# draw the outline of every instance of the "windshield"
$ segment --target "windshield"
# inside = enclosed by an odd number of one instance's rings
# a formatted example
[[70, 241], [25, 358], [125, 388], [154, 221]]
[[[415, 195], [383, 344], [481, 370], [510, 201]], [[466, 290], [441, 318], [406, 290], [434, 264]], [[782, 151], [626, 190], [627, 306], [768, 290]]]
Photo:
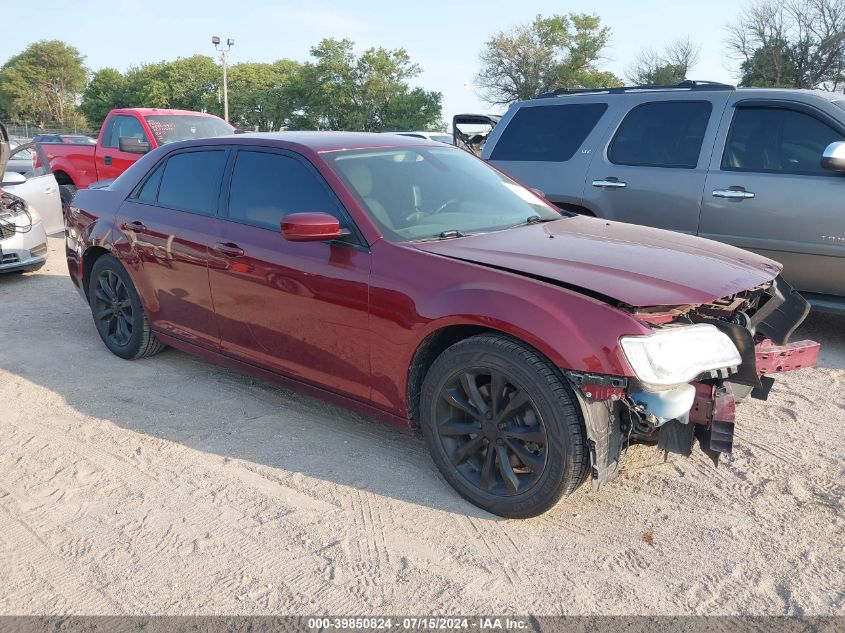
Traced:
[[174, 142], [192, 139], [233, 134], [234, 128], [217, 117], [184, 115], [155, 115], [144, 117], [158, 144], [163, 145]]
[[390, 148], [329, 153], [323, 155], [332, 167], [351, 188], [387, 239], [403, 241], [443, 237], [455, 237], [473, 233], [494, 231], [530, 222], [560, 219], [560, 214], [539, 197], [467, 152], [451, 148], [415, 147], [411, 148]]

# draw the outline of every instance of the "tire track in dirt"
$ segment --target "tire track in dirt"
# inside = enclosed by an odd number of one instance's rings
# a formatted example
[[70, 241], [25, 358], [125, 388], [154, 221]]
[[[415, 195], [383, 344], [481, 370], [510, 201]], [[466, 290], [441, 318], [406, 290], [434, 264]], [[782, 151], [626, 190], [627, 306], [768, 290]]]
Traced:
[[16, 512], [8, 508], [4, 497], [0, 497], [0, 532], [6, 542], [13, 543], [18, 557], [23, 559], [32, 569], [52, 587], [56, 595], [60, 595], [65, 607], [81, 613], [92, 614], [105, 612], [114, 613], [124, 613], [122, 605], [104, 590], [86, 583], [82, 580], [85, 576], [80, 570], [68, 566], [62, 557], [56, 554], [38, 534], [35, 530], [18, 518]]

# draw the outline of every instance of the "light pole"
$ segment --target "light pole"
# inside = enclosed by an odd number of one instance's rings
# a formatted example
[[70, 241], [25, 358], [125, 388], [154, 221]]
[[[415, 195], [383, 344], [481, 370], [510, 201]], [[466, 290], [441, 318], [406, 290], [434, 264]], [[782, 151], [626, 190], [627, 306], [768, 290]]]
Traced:
[[226, 42], [226, 48], [222, 48], [220, 36], [212, 36], [212, 42], [218, 52], [219, 51], [222, 64], [223, 74], [223, 91], [224, 113], [224, 120], [229, 123], [228, 104], [227, 75], [227, 55], [234, 43], [234, 39], [228, 38]]

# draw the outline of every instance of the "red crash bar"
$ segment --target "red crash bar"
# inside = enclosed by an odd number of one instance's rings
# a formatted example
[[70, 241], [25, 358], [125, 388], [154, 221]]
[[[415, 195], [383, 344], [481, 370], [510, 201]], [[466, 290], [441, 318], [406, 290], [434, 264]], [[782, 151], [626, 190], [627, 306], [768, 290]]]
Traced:
[[810, 340], [797, 341], [784, 345], [775, 345], [772, 341], [765, 339], [756, 346], [756, 365], [758, 374], [762, 376], [791, 371], [814, 366], [817, 361], [820, 349], [820, 343]]

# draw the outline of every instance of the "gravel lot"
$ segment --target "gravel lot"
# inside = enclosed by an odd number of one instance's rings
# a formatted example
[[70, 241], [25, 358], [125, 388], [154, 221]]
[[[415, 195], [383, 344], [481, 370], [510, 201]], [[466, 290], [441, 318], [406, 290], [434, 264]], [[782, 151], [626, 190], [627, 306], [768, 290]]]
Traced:
[[665, 462], [655, 448], [630, 447], [622, 475], [596, 495], [584, 487], [541, 518], [511, 522], [484, 513], [460, 499], [437, 474], [419, 439], [297, 392], [243, 376], [173, 350], [143, 361], [125, 362], [111, 355], [99, 341], [87, 309], [67, 277], [61, 240], [52, 238], [49, 265], [36, 274], [0, 277], [0, 614], [222, 614], [511, 613], [564, 614], [748, 614], [845, 615], [845, 465], [842, 440], [845, 429], [845, 320], [814, 314], [798, 334], [824, 343], [819, 367], [780, 378], [768, 403], [752, 401], [739, 407], [735, 453], [716, 469], [703, 454]]

